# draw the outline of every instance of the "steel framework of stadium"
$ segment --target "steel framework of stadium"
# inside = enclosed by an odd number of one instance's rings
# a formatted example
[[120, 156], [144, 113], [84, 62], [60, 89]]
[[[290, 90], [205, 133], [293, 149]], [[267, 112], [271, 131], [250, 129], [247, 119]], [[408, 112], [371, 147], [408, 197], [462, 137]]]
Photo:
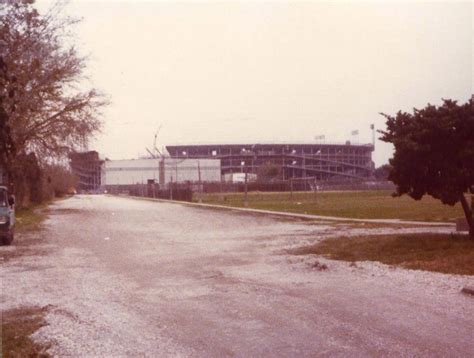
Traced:
[[245, 172], [258, 174], [260, 167], [267, 164], [277, 166], [280, 170], [281, 179], [313, 177], [319, 180], [329, 180], [338, 178], [355, 179], [368, 179], [372, 177], [374, 168], [371, 155], [374, 149], [372, 144], [355, 145], [349, 144], [246, 144], [172, 145], [165, 147], [172, 158], [207, 158], [220, 159], [222, 174]]

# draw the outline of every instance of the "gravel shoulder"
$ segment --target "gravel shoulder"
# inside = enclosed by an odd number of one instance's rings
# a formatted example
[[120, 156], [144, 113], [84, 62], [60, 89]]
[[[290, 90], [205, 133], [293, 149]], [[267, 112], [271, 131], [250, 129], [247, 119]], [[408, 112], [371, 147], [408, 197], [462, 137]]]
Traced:
[[[34, 245], [35, 255], [20, 256], [2, 263], [0, 270], [2, 296], [0, 302], [1, 311], [24, 306], [43, 307], [47, 324], [34, 334], [34, 340], [51, 342], [50, 354], [62, 356], [293, 356], [355, 355], [360, 356], [469, 356], [474, 350], [474, 299], [459, 292], [464, 285], [474, 285], [474, 277], [405, 270], [368, 262], [359, 263], [355, 266], [310, 255], [294, 257], [287, 250], [316, 242], [325, 237], [412, 231], [448, 232], [451, 227], [389, 228], [365, 228], [322, 222], [282, 220], [271, 217], [226, 211], [219, 212], [175, 204], [150, 202], [102, 196], [78, 196], [54, 204], [38, 243]], [[323, 271], [314, 268], [316, 260], [329, 268]], [[0, 250], [21, 250], [21, 245], [14, 249], [1, 247]]]

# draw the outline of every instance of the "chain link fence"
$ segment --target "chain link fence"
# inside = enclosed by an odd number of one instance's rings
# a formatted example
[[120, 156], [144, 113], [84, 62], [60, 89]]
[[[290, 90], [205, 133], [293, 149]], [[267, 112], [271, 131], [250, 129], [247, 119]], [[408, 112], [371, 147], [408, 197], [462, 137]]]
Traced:
[[338, 183], [318, 182], [313, 178], [303, 178], [301, 179], [266, 181], [254, 181], [246, 183], [214, 182], [204, 182], [200, 184], [196, 182], [176, 183], [170, 183], [165, 186], [156, 183], [125, 185], [115, 185], [106, 187], [105, 192], [116, 195], [124, 195], [191, 202], [194, 194], [221, 193], [235, 193], [254, 192], [258, 191], [263, 192], [286, 192], [309, 191], [360, 190], [394, 190], [395, 186], [391, 182], [385, 181], [362, 182], [356, 183]]

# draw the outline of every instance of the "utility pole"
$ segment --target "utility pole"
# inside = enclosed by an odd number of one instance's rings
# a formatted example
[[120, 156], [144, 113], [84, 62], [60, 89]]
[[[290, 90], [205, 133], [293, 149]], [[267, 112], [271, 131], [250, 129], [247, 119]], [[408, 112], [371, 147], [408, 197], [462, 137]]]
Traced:
[[176, 159], [175, 164], [175, 170], [176, 174], [175, 179], [176, 177], [176, 183], [178, 183], [178, 163]]
[[317, 192], [318, 190], [316, 176], [314, 179], [314, 199], [316, 203], [317, 201]]
[[201, 173], [200, 166], [200, 162], [198, 159], [198, 196], [199, 194], [198, 202], [201, 203], [202, 203], [202, 194]]
[[290, 201], [294, 200], [293, 199], [293, 178], [288, 179], [290, 180]]
[[223, 202], [224, 202], [224, 190], [223, 186], [224, 188], [223, 182], [224, 178], [221, 172], [220, 181], [220, 201]]
[[302, 173], [304, 180], [304, 189], [306, 192], [306, 173], [307, 175], [306, 170], [306, 159], [305, 155], [304, 150], [302, 150], [302, 154], [303, 158], [302, 161], [303, 169], [303, 173]]
[[248, 207], [248, 171], [246, 166], [245, 169], [245, 181], [244, 188], [245, 192], [244, 197], [244, 207]]
[[371, 127], [372, 133], [372, 142], [374, 149], [375, 147], [375, 129], [374, 124], [371, 124], [370, 129]]
[[171, 178], [169, 186], [170, 186], [170, 200], [173, 200], [173, 177], [171, 174]]

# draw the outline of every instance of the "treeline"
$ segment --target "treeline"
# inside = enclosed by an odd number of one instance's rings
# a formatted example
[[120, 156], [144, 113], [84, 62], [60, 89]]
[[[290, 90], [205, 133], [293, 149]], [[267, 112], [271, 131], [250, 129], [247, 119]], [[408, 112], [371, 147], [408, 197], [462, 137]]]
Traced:
[[58, 2], [43, 14], [38, 13], [33, 0], [20, 0], [18, 1], [0, 1], [0, 169], [20, 205], [26, 205], [31, 202], [40, 202], [54, 195], [64, 195], [74, 184], [74, 180], [68, 169], [68, 156], [70, 152], [87, 143], [89, 137], [99, 130], [101, 125], [99, 109], [107, 103], [95, 89], [88, 88], [84, 79], [85, 59], [77, 53], [72, 28], [78, 21], [61, 15], [64, 3]]
[[33, 153], [27, 155], [19, 158], [13, 168], [14, 180], [9, 182], [10, 188], [15, 193], [16, 199], [16, 205], [20, 208], [50, 200], [56, 197], [63, 197], [66, 195], [74, 193], [74, 189], [77, 183], [77, 178], [72, 174], [68, 168], [63, 165], [57, 164], [46, 164], [41, 166]]

